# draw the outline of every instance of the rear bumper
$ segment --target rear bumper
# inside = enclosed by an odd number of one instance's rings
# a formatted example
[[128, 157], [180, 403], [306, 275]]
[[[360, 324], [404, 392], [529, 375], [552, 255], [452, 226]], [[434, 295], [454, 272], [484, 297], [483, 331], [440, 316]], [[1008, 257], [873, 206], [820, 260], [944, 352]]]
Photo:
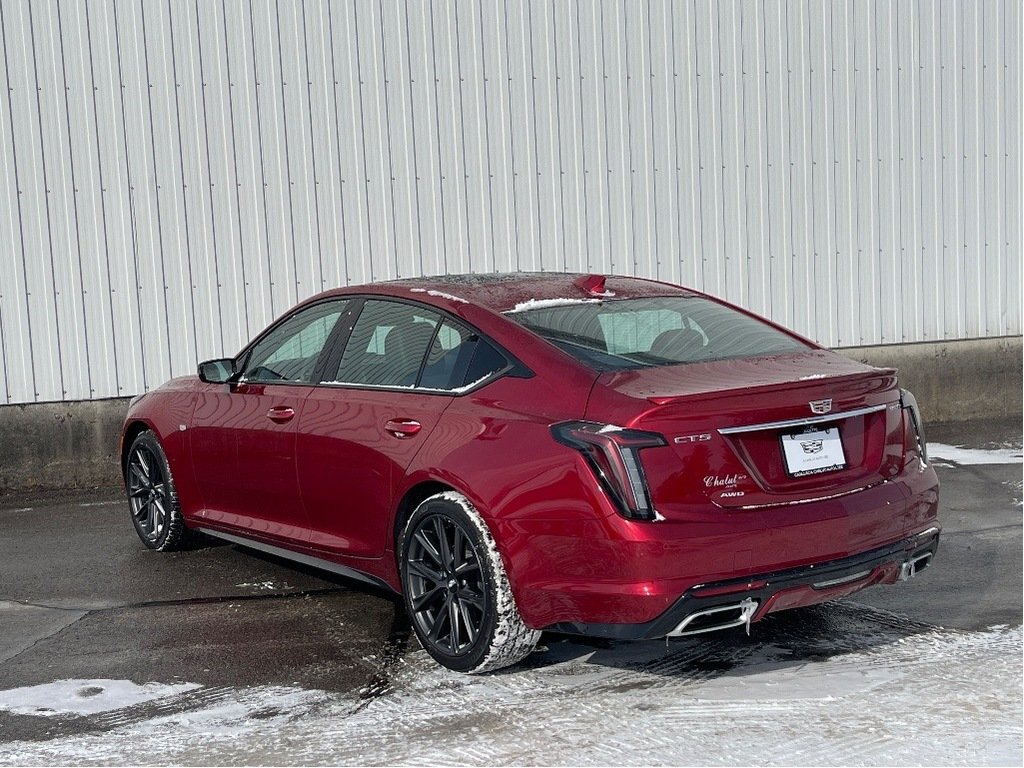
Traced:
[[[827, 564], [859, 560], [873, 553], [883, 556], [924, 531], [938, 527], [938, 479], [931, 467], [913, 465], [899, 478], [844, 496], [764, 509], [724, 510], [709, 504], [660, 509], [665, 519], [657, 522], [631, 521], [613, 513], [587, 522], [495, 519], [492, 530], [507, 559], [506, 567], [520, 612], [528, 626], [539, 629], [615, 625], [650, 625], [699, 586], [720, 585], [739, 583], [757, 584], [770, 576], [775, 584], [779, 575], [818, 571]], [[769, 611], [831, 599], [872, 584], [896, 581], [900, 562], [887, 569], [873, 570], [865, 579], [823, 587], [815, 576], [819, 589], [810, 592], [761, 597], [754, 621]]]
[[895, 543], [855, 555], [782, 571], [698, 585], [689, 589], [658, 617], [643, 623], [621, 624], [561, 622], [544, 628], [549, 631], [626, 640], [650, 639], [699, 633], [754, 622], [775, 611], [817, 604], [842, 597], [874, 584], [890, 584], [910, 577], [929, 565], [938, 548], [940, 528], [932, 526], [922, 532]]

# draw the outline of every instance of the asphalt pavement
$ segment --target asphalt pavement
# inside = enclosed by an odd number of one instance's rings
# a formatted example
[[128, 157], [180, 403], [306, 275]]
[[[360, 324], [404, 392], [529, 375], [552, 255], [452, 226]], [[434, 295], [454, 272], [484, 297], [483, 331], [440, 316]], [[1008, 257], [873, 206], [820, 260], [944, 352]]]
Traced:
[[[62, 680], [121, 680], [198, 685], [209, 691], [265, 686], [289, 686], [370, 698], [387, 694], [395, 665], [419, 649], [396, 597], [336, 576], [269, 557], [242, 547], [207, 539], [187, 551], [164, 555], [146, 550], [136, 538], [120, 489], [95, 489], [86, 493], [0, 496], [0, 692]], [[868, 589], [851, 598], [855, 604], [890, 614], [912, 634], [922, 626], [971, 631], [997, 626], [1018, 627], [1022, 624], [1022, 464], [964, 464], [935, 462], [942, 486], [940, 516], [944, 531], [935, 564], [907, 583]], [[32, 742], [108, 730], [118, 724], [87, 717], [37, 717], [0, 709], [0, 764], [5, 743]], [[827, 619], [828, 608], [779, 615], [754, 626], [751, 643], [783, 643], [793, 634], [842, 633], [857, 623]], [[932, 426], [928, 441], [983, 448], [1021, 445], [1020, 423], [980, 423]], [[542, 643], [563, 659], [595, 647], [614, 665], [616, 654], [629, 658], [629, 645], [546, 635]], [[791, 653], [817, 659], [815, 643], [795, 644]], [[547, 663], [540, 654], [526, 663], [534, 669]]]

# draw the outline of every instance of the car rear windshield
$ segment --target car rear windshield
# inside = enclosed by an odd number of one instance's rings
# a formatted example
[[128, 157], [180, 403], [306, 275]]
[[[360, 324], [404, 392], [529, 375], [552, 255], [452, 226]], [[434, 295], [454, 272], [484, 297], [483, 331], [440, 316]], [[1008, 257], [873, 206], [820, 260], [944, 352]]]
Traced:
[[600, 371], [746, 358], [808, 349], [805, 343], [763, 322], [709, 299], [698, 297], [652, 297], [617, 300], [567, 303], [560, 306], [546, 306], [509, 313], [509, 317], [570, 354], [590, 367]]

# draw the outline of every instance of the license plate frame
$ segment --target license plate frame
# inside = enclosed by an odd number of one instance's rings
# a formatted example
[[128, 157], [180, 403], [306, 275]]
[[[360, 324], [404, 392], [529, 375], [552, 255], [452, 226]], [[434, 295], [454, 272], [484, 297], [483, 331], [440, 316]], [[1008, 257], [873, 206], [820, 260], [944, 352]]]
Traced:
[[784, 433], [779, 436], [783, 467], [790, 478], [801, 478], [841, 471], [848, 466], [838, 425], [818, 428], [810, 428], [797, 432]]

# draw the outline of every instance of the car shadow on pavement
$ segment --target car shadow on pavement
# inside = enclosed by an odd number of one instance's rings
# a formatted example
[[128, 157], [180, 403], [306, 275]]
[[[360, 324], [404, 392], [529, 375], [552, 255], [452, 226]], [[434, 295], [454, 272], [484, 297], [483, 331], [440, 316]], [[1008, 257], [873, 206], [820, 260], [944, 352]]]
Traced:
[[673, 639], [624, 642], [546, 633], [542, 638], [539, 650], [506, 674], [528, 669], [537, 670], [597, 666], [629, 673], [629, 685], [636, 686], [644, 675], [700, 682], [725, 674], [736, 676], [761, 672], [766, 664], [789, 666], [825, 661], [847, 654], [859, 653], [900, 642], [911, 636], [935, 631], [941, 628], [857, 603], [844, 601], [781, 612], [752, 625], [749, 637], [742, 628]]

